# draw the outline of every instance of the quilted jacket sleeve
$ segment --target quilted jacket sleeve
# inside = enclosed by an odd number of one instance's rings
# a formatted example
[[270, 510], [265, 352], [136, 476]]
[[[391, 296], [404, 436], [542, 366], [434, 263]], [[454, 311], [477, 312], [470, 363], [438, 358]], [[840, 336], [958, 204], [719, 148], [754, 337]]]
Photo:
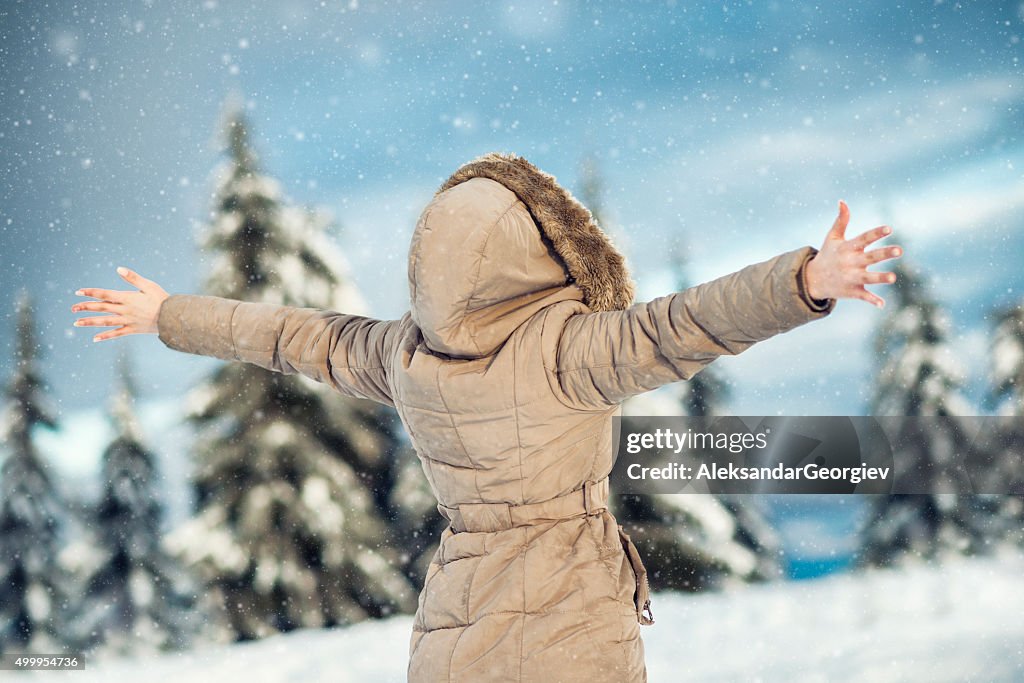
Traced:
[[807, 245], [703, 284], [644, 303], [638, 303], [625, 310], [576, 314], [567, 319], [558, 341], [555, 369], [561, 389], [570, 402], [583, 407], [606, 408], [630, 397], [674, 381], [689, 379], [719, 356], [738, 354], [758, 342], [829, 314], [835, 307], [836, 299], [815, 300], [806, 293], [805, 265], [818, 251]]
[[384, 321], [322, 309], [293, 307], [268, 303], [246, 302], [208, 295], [172, 294], [162, 303], [158, 313], [158, 337], [169, 348], [183, 352], [254, 364], [269, 370], [285, 374], [301, 374], [332, 386], [342, 394], [393, 405], [384, 359], [396, 333], [399, 321]]

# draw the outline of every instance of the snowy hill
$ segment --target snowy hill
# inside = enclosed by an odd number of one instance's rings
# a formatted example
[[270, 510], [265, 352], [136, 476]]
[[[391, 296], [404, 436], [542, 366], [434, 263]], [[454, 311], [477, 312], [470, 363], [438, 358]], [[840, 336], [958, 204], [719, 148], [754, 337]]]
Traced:
[[[650, 681], [754, 681], [769, 682], [870, 681], [1024, 681], [1024, 619], [1024, 592], [1020, 588], [1024, 556], [994, 560], [956, 560], [939, 567], [830, 576], [819, 580], [757, 585], [717, 594], [655, 594], [652, 601], [656, 623], [642, 629], [647, 653]], [[340, 629], [296, 632], [255, 642], [132, 661], [108, 661], [74, 674], [75, 683], [132, 681], [205, 683], [244, 680], [251, 683], [292, 681], [341, 683], [372, 680], [381, 683], [404, 681], [411, 616], [402, 616]], [[67, 672], [12, 673], [9, 680], [67, 681]]]

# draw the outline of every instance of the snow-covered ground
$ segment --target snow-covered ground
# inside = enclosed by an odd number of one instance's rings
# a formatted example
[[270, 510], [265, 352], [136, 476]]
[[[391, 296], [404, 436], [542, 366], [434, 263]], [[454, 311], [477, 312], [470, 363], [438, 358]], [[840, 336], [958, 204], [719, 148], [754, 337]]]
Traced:
[[[657, 592], [651, 602], [657, 623], [642, 628], [651, 682], [702, 681], [816, 682], [821, 681], [929, 681], [1023, 681], [1024, 672], [1024, 556], [992, 560], [954, 560], [940, 566], [856, 574], [831, 575], [822, 579], [753, 586], [724, 593], [692, 595]], [[340, 629], [297, 632], [255, 642], [129, 661], [111, 660], [78, 672], [35, 672], [10, 675], [12, 680], [96, 682], [205, 683], [303, 681], [301, 683], [404, 682], [411, 617], [402, 616]]]

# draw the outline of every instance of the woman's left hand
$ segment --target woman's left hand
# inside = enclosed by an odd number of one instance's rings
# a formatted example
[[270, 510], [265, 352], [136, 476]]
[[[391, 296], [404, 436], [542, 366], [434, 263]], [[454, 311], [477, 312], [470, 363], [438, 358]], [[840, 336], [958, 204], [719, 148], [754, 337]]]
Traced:
[[850, 240], [845, 239], [845, 231], [849, 221], [849, 207], [840, 199], [838, 217], [829, 231], [819, 252], [806, 264], [806, 279], [808, 294], [816, 299], [842, 298], [862, 299], [880, 308], [884, 306], [885, 300], [864, 288], [866, 284], [893, 284], [896, 280], [896, 273], [866, 270], [869, 265], [900, 256], [904, 252], [900, 246], [887, 246], [865, 251], [868, 245], [890, 234], [893, 229], [884, 225], [871, 229]]

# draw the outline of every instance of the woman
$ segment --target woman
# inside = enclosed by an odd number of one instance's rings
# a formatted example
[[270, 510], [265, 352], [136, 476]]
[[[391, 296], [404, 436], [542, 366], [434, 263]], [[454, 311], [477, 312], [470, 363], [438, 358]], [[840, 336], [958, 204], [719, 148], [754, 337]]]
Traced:
[[869, 265], [900, 255], [900, 247], [864, 249], [891, 231], [883, 225], [846, 241], [849, 212], [844, 202], [820, 250], [805, 245], [712, 281], [653, 301], [633, 304], [633, 286], [623, 260], [585, 208], [551, 176], [515, 154], [489, 153], [462, 166], [438, 190], [417, 221], [408, 258], [410, 310], [398, 320], [379, 320], [332, 311], [165, 292], [158, 284], [124, 268], [118, 272], [139, 291], [78, 290], [95, 301], [75, 303], [72, 311], [102, 311], [110, 315], [80, 319], [74, 324], [118, 327], [95, 336], [97, 340], [154, 332], [167, 347], [185, 352], [250, 363], [285, 374], [300, 373], [329, 384], [343, 394], [394, 405], [411, 438], [442, 515], [448, 519], [421, 591], [409, 647], [408, 678], [413, 682], [472, 681], [645, 681], [647, 677], [639, 625], [652, 623], [646, 573], [636, 549], [608, 509], [608, 475], [613, 464], [612, 421], [624, 399], [673, 381], [687, 380], [719, 356], [738, 354], [757, 342], [830, 314], [839, 298], [858, 298], [882, 307], [883, 301], [863, 285], [895, 282], [895, 274], [866, 271]]

